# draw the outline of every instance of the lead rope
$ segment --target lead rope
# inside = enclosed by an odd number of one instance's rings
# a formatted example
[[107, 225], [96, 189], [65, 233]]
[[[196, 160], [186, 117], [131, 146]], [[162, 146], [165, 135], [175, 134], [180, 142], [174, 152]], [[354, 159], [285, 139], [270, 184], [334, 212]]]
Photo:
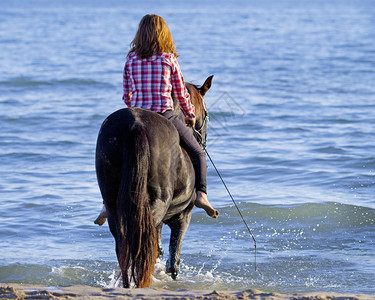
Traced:
[[229, 190], [224, 180], [208, 152], [206, 146], [206, 144], [201, 134], [193, 127], [193, 130], [198, 136], [202, 142], [199, 144], [201, 144], [203, 149], [206, 153], [214, 168], [222, 182], [228, 193], [237, 210], [243, 221], [248, 231], [254, 242], [255, 254], [255, 271], [258, 271], [256, 257], [257, 259], [257, 245], [256, 240], [252, 232], [244, 218], [237, 204]]

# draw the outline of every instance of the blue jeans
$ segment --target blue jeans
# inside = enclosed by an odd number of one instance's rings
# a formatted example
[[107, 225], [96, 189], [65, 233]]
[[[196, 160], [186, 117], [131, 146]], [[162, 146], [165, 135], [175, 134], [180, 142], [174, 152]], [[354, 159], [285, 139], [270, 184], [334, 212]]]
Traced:
[[174, 115], [173, 111], [169, 110], [163, 113], [159, 113], [171, 121], [176, 128], [179, 134], [180, 138], [180, 144], [185, 150], [189, 155], [194, 167], [196, 180], [195, 185], [197, 191], [203, 192], [207, 194], [207, 169], [206, 156], [203, 150], [195, 138], [192, 131], [179, 119], [177, 115]]

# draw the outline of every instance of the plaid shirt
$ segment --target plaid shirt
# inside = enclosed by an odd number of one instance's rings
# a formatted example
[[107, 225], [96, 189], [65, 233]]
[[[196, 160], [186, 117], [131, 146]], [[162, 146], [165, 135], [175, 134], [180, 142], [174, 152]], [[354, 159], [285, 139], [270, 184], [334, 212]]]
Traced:
[[135, 53], [131, 53], [128, 57], [124, 68], [123, 81], [124, 94], [123, 99], [125, 103], [128, 107], [138, 107], [150, 110], [156, 112], [165, 112], [166, 110], [173, 109], [172, 89], [179, 102], [180, 106], [186, 117], [191, 119], [195, 117], [195, 108], [190, 100], [190, 96], [185, 86], [182, 74], [177, 60], [173, 54], [164, 53], [144, 59], [140, 59]]

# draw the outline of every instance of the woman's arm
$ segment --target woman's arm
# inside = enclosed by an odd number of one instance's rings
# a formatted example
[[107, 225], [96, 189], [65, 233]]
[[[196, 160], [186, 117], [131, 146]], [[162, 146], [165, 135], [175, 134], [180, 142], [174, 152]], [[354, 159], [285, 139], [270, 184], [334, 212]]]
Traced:
[[185, 86], [183, 76], [176, 58], [173, 55], [171, 58], [171, 81], [174, 95], [176, 96], [179, 102], [181, 108], [185, 115], [186, 119], [195, 119], [195, 106], [191, 103], [190, 96]]
[[123, 98], [122, 98], [125, 103], [129, 108], [131, 104], [131, 85], [129, 77], [126, 70], [126, 66], [125, 64], [123, 75], [123, 90], [124, 90], [123, 94]]

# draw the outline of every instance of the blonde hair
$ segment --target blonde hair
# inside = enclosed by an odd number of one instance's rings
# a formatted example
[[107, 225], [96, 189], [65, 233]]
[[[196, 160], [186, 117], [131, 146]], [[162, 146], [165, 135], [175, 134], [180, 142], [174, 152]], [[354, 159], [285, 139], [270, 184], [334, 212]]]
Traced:
[[133, 40], [130, 45], [131, 48], [128, 55], [133, 52], [137, 54], [141, 58], [146, 58], [151, 56], [155, 54], [155, 53], [159, 54], [163, 52], [170, 53], [174, 54], [177, 58], [176, 48], [170, 31], [166, 23], [163, 18], [157, 15], [154, 14], [150, 15], [145, 15], [141, 20], [139, 24], [138, 30]]

